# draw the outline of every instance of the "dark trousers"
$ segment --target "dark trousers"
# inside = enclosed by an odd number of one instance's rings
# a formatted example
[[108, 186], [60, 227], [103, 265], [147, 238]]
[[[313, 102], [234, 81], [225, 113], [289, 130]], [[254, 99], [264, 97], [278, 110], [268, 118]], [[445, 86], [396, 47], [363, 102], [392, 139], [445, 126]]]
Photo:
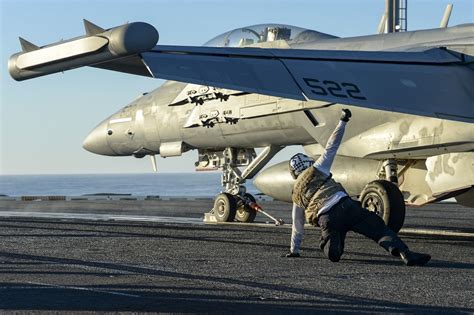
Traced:
[[353, 200], [348, 197], [338, 202], [330, 211], [320, 216], [318, 222], [322, 233], [320, 247], [331, 261], [335, 262], [339, 261], [343, 253], [345, 237], [348, 231], [353, 231], [363, 235], [373, 240], [393, 255], [398, 256], [400, 252], [407, 249], [405, 243], [390, 229], [385, 224], [382, 218], [366, 209], [362, 207], [360, 203]]

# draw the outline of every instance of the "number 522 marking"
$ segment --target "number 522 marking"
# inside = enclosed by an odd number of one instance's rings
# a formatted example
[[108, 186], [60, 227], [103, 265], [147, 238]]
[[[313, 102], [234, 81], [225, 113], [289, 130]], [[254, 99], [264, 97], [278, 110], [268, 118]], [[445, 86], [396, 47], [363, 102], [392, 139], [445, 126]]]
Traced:
[[310, 87], [313, 94], [320, 95], [324, 96], [329, 94], [335, 97], [342, 98], [350, 98], [360, 100], [366, 100], [366, 97], [362, 95], [362, 93], [358, 86], [352, 83], [344, 82], [339, 83], [334, 81], [326, 80], [321, 81], [316, 79], [310, 78], [303, 78], [307, 86]]

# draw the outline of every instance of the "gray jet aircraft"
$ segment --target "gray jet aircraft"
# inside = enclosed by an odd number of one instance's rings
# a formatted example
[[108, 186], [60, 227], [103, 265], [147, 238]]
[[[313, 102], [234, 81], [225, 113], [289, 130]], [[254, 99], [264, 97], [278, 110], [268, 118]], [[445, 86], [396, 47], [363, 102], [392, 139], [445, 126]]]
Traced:
[[[178, 156], [189, 150], [198, 150], [196, 170], [222, 170], [222, 193], [216, 197], [212, 213], [217, 221], [231, 221], [252, 222], [256, 215], [254, 199], [245, 189], [245, 180], [255, 178], [254, 185], [265, 194], [280, 200], [291, 201], [292, 179], [288, 171], [288, 162], [283, 162], [260, 172], [278, 151], [287, 146], [301, 145], [306, 153], [314, 157], [319, 155], [337, 121], [342, 107], [350, 108], [353, 113], [353, 121], [348, 129], [333, 168], [333, 176], [368, 208], [378, 213], [392, 229], [397, 231], [402, 227], [405, 215], [405, 204], [422, 205], [453, 197], [461, 204], [474, 208], [474, 24], [469, 24], [425, 30], [344, 38], [287, 25], [265, 24], [245, 27], [229, 31], [212, 39], [202, 47], [170, 46], [157, 45], [158, 33], [152, 25], [139, 22], [106, 29], [85, 21], [86, 36], [41, 47], [20, 38], [22, 51], [9, 58], [9, 72], [15, 80], [23, 80], [85, 66], [89, 66], [154, 78], [169, 79], [161, 87], [140, 97], [100, 123], [85, 139], [82, 147], [93, 153], [110, 156], [152, 157], [156, 169], [155, 155], [166, 157]], [[257, 156], [255, 148], [263, 148]]]

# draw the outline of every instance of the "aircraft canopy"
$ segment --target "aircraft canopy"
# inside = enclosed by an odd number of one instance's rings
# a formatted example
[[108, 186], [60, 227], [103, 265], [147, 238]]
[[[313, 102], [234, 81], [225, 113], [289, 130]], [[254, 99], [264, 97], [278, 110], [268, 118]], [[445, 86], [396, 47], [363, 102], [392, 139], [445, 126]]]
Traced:
[[301, 41], [308, 41], [320, 39], [326, 39], [335, 38], [335, 36], [330, 35], [311, 30], [289, 25], [281, 24], [260, 24], [232, 30], [217, 36], [204, 44], [204, 46], [221, 47], [242, 47], [258, 43], [269, 42], [277, 40], [282, 40], [298, 42]]

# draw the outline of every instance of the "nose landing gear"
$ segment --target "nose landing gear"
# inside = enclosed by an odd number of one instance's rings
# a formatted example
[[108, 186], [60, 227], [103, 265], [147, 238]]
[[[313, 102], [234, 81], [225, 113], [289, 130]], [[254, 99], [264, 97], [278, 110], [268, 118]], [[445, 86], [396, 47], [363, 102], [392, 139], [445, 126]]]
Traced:
[[[254, 149], [243, 149], [227, 148], [223, 151], [217, 152], [211, 152], [207, 151], [199, 152], [199, 160], [196, 164], [199, 170], [205, 170], [210, 169], [208, 165], [214, 169], [222, 168], [222, 172], [221, 183], [223, 187], [223, 192], [216, 196], [213, 208], [209, 213], [205, 213], [204, 222], [208, 223], [213, 222], [217, 223], [232, 222], [236, 221], [244, 223], [250, 223], [254, 221], [258, 211], [274, 221], [276, 225], [284, 224], [282, 220], [273, 217], [264, 211], [256, 202], [255, 198], [250, 194], [246, 192], [246, 187], [243, 185], [247, 179], [253, 178], [282, 147], [272, 146], [268, 146], [257, 156]], [[241, 173], [239, 167], [247, 166]]]

